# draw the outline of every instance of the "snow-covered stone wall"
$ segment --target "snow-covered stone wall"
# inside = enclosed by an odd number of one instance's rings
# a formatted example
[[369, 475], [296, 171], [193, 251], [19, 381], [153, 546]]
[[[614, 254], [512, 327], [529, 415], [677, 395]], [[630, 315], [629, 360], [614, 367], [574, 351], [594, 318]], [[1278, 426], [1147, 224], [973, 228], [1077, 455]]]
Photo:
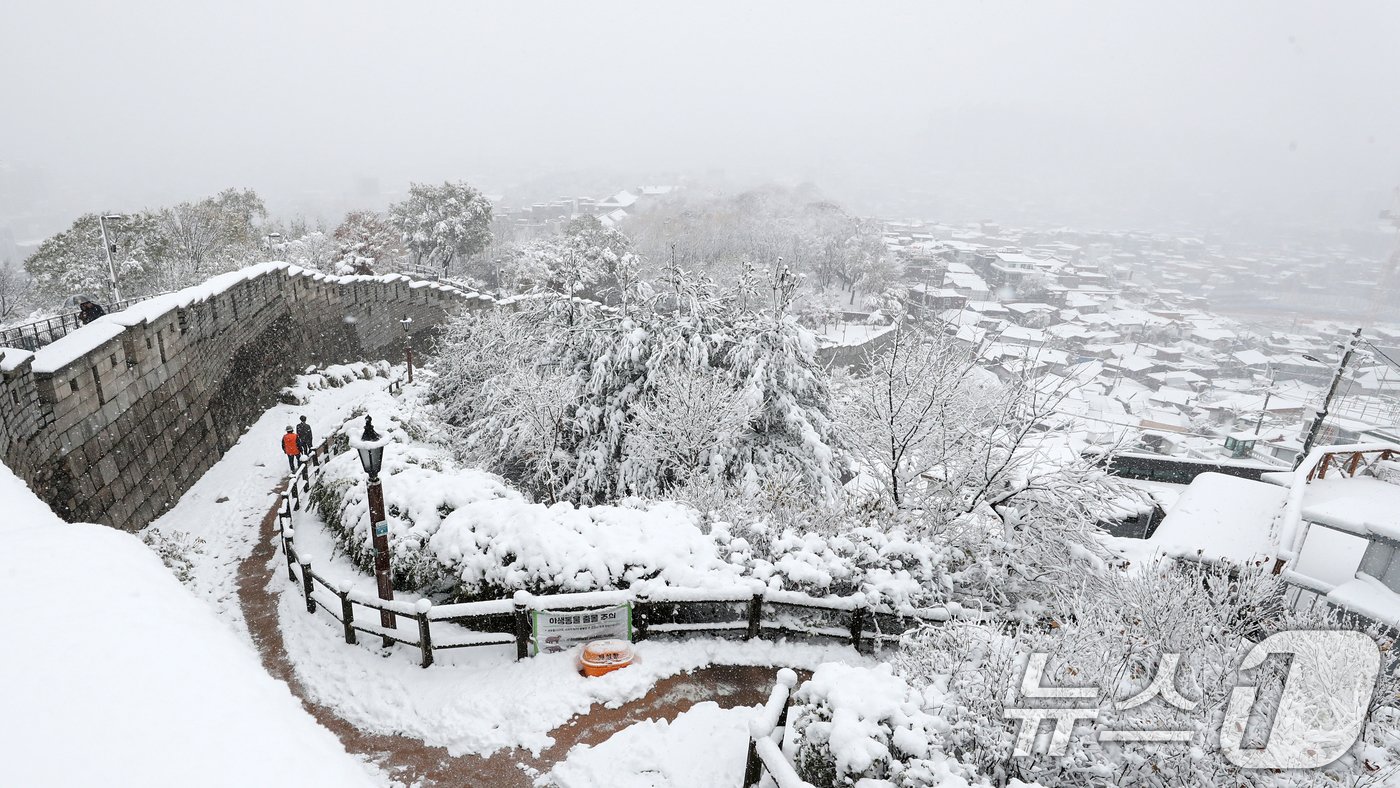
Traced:
[[[267, 263], [220, 276], [204, 284], [144, 302], [99, 319], [33, 354], [0, 347], [0, 457], [59, 514], [70, 521], [98, 522], [127, 530], [139, 529], [170, 507], [277, 398], [278, 391], [308, 366], [403, 355], [405, 317], [411, 318], [411, 342], [419, 353], [428, 350], [430, 338], [448, 315], [459, 309], [494, 305], [491, 299], [454, 288], [393, 275], [378, 277], [333, 277], [281, 263]], [[277, 461], [276, 446], [269, 448], [270, 460]]]

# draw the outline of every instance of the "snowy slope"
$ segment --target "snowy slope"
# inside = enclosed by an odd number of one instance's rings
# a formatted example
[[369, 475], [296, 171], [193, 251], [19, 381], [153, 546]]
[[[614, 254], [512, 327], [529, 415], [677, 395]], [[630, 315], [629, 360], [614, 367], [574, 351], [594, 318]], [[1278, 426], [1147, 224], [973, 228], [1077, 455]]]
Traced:
[[7, 677], [0, 729], [0, 786], [70, 786], [367, 786], [381, 784], [369, 767], [350, 757], [331, 733], [318, 725], [283, 685], [264, 673], [254, 652], [204, 604], [179, 584], [152, 551], [131, 535], [98, 525], [64, 524], [6, 467], [0, 464], [0, 535], [7, 556], [0, 571], [0, 596], [11, 611], [0, 670]]

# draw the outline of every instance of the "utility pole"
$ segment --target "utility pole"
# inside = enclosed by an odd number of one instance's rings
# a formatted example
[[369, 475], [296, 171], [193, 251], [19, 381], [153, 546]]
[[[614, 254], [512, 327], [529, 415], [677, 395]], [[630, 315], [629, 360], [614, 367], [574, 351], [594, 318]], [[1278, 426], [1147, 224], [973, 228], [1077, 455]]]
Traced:
[[1312, 449], [1322, 428], [1323, 424], [1329, 413], [1330, 406], [1349, 363], [1360, 341], [1362, 329], [1357, 328], [1344, 346], [1344, 352], [1338, 365], [1323, 403], [1311, 426], [1300, 453], [1295, 460], [1294, 468], [1299, 467]]
[[1267, 408], [1272, 394], [1273, 382], [1271, 378], [1270, 386], [1266, 391], [1262, 408], [1256, 424], [1255, 432], [1256, 438], [1260, 435], [1263, 422], [1267, 413]]

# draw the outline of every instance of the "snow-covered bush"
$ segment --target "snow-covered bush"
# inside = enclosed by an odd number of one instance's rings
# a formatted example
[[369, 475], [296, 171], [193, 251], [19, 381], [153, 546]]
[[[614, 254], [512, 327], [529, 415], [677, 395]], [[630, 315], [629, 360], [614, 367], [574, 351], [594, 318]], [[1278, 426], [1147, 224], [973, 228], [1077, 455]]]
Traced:
[[191, 536], [187, 533], [166, 531], [155, 528], [149, 528], [140, 533], [142, 541], [156, 553], [180, 582], [187, 585], [193, 580], [194, 564], [194, 556], [203, 552], [205, 543], [203, 539]]
[[[430, 538], [437, 533], [444, 517], [459, 508], [479, 501], [520, 497], [497, 477], [481, 471], [461, 467], [445, 449], [413, 438], [428, 429], [394, 413], [376, 422], [376, 428], [394, 441], [385, 453], [381, 472], [390, 537], [392, 567], [397, 588], [431, 592], [447, 592], [456, 587], [452, 576], [427, 546]], [[372, 573], [374, 557], [364, 473], [356, 452], [344, 447], [325, 462], [323, 473], [313, 486], [310, 500], [339, 546], [354, 563]], [[358, 417], [349, 421], [343, 431], [360, 431], [362, 423]]]
[[[1278, 630], [1342, 627], [1343, 622], [1323, 615], [1285, 610], [1280, 604], [1281, 581], [1256, 567], [1245, 570], [1208, 569], [1186, 572], [1156, 566], [1134, 575], [1116, 574], [1103, 581], [1090, 579], [1080, 587], [1072, 617], [1034, 625], [1016, 624], [1003, 628], [965, 622], [929, 627], [905, 639], [894, 670], [922, 693], [921, 708], [939, 718], [937, 746], [998, 786], [1022, 778], [1051, 787], [1091, 785], [1148, 786], [1250, 785], [1283, 786], [1361, 784], [1376, 773], [1393, 773], [1396, 761], [1393, 708], [1378, 708], [1358, 744], [1334, 764], [1312, 772], [1269, 772], [1240, 769], [1223, 757], [1218, 735], [1232, 690], [1240, 681], [1235, 669], [1255, 642]], [[1007, 707], [1062, 707], [1076, 704], [1021, 697], [1018, 691], [1031, 654], [1049, 655], [1042, 686], [1094, 688], [1093, 698], [1080, 704], [1099, 716], [1076, 724], [1069, 752], [1061, 758], [1045, 755], [1043, 746], [1028, 758], [1013, 756], [1020, 721], [1006, 718]], [[1254, 713], [1269, 720], [1283, 680], [1283, 665], [1267, 663], [1244, 682], [1261, 687]], [[1172, 669], [1172, 687], [1193, 706], [1184, 709], [1157, 698], [1132, 708], [1120, 704], [1147, 688], [1162, 668]], [[1190, 731], [1190, 744], [1101, 741], [1098, 733], [1126, 729]], [[1375, 695], [1378, 706], [1396, 705], [1395, 677], [1386, 677]], [[1166, 655], [1180, 654], [1179, 666]]]
[[747, 528], [741, 536], [727, 523], [715, 523], [710, 534], [729, 563], [773, 589], [798, 591], [817, 597], [863, 595], [870, 605], [900, 610], [944, 603], [952, 594], [942, 552], [933, 545], [912, 541], [901, 530], [885, 531], [864, 525], [840, 534], [830, 535], [786, 529], [774, 534], [763, 528]]
[[698, 515], [685, 507], [669, 504], [575, 507], [565, 501], [551, 505], [529, 503], [516, 499], [500, 499], [464, 505], [446, 516], [428, 545], [437, 559], [453, 575], [459, 599], [504, 598], [521, 589], [539, 594], [627, 588], [648, 581], [674, 586], [700, 587], [732, 584], [740, 579], [740, 568], [723, 561], [714, 541], [700, 530]]
[[950, 723], [924, 709], [922, 696], [886, 664], [871, 668], [826, 662], [794, 693], [785, 739], [800, 777], [820, 788], [866, 788], [875, 784], [884, 788], [968, 785], [977, 777], [974, 771], [943, 754], [938, 745]]
[[309, 400], [310, 392], [332, 388], [339, 388], [356, 380], [364, 380], [380, 377], [388, 377], [392, 366], [386, 361], [352, 364], [342, 364], [330, 365], [321, 369], [308, 369], [305, 374], [298, 376], [295, 384], [284, 388], [280, 395], [280, 401], [285, 404], [298, 405], [306, 404]]
[[[701, 530], [699, 515], [686, 507], [669, 503], [647, 504], [633, 500], [621, 506], [575, 507], [565, 502], [552, 505], [530, 503], [492, 474], [461, 466], [446, 449], [422, 441], [425, 426], [391, 413], [375, 426], [392, 440], [381, 468], [395, 582], [400, 589], [448, 594], [459, 600], [509, 597], [515, 590], [550, 593], [626, 588], [645, 581], [692, 587], [732, 583], [740, 577], [741, 568], [723, 560], [716, 542]], [[373, 571], [373, 549], [364, 476], [356, 453], [347, 449], [329, 458], [310, 498], [339, 546], [361, 569]], [[361, 419], [348, 421], [344, 431], [361, 431]]]

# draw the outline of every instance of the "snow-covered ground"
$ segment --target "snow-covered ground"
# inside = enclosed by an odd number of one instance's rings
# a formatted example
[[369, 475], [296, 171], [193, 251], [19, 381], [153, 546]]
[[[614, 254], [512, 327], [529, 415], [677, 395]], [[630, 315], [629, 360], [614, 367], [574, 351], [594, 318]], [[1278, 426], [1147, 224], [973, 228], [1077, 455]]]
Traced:
[[702, 702], [671, 720], [647, 720], [631, 725], [598, 746], [579, 745], [572, 749], [566, 759], [538, 781], [538, 785], [564, 788], [709, 788], [738, 785], [742, 782], [748, 738], [748, 722], [763, 707], [720, 708], [715, 702]]
[[825, 662], [870, 663], [848, 647], [758, 640], [746, 642], [701, 639], [676, 642], [649, 641], [636, 644], [636, 661], [629, 667], [594, 679], [581, 676], [574, 653], [545, 654], [516, 662], [512, 648], [485, 647], [437, 653], [438, 662], [427, 670], [418, 667], [416, 650], [400, 646], [386, 655], [369, 636], [356, 646], [345, 644], [339, 624], [324, 615], [309, 616], [296, 590], [279, 574], [284, 587], [279, 612], [289, 656], [303, 685], [316, 701], [335, 708], [341, 716], [366, 731], [406, 735], [446, 749], [453, 755], [486, 754], [517, 745], [537, 753], [554, 743], [550, 732], [596, 703], [611, 707], [644, 697], [659, 679], [710, 665], [768, 665], [812, 669]]
[[[355, 725], [371, 732], [397, 733], [445, 747], [454, 755], [484, 753], [519, 745], [538, 753], [552, 742], [549, 732], [598, 703], [613, 706], [644, 697], [657, 680], [713, 664], [787, 666], [810, 669], [829, 661], [869, 663], [848, 647], [763, 641], [745, 643], [714, 640], [639, 643], [637, 664], [599, 679], [582, 678], [571, 655], [548, 655], [515, 662], [513, 648], [491, 647], [437, 652], [437, 664], [427, 670], [418, 667], [416, 651], [401, 646], [386, 655], [367, 637], [357, 647], [345, 644], [340, 626], [326, 615], [309, 616], [297, 591], [279, 570], [272, 581], [282, 594], [278, 611], [289, 657], [309, 695]], [[385, 379], [354, 380], [339, 387], [312, 387], [304, 377], [294, 389], [305, 405], [277, 405], [260, 418], [226, 454], [152, 529], [203, 539], [202, 551], [190, 556], [193, 589], [212, 603], [221, 616], [247, 635], [235, 590], [238, 566], [253, 550], [259, 523], [274, 501], [272, 491], [288, 471], [279, 449], [280, 435], [301, 415], [308, 415], [318, 442], [343, 424], [356, 406], [375, 414], [403, 413], [415, 409], [412, 392], [397, 398], [385, 391]], [[330, 538], [303, 511], [297, 518], [297, 544], [315, 560], [318, 574], [372, 588], [374, 581], [333, 550]]]
[[296, 424], [301, 415], [307, 416], [318, 444], [334, 428], [339, 428], [352, 408], [361, 405], [370, 407], [388, 397], [385, 378], [353, 380], [340, 387], [308, 388], [323, 378], [319, 375], [301, 377], [292, 392], [306, 401], [306, 405], [279, 404], [268, 410], [213, 467], [167, 512], [145, 529], [168, 534], [184, 534], [203, 541], [198, 550], [190, 553], [192, 589], [212, 603], [223, 619], [246, 633], [236, 594], [237, 565], [251, 553], [260, 522], [275, 500], [274, 489], [289, 470], [279, 442], [287, 426]]
[[12, 612], [0, 669], [7, 678], [0, 723], [0, 786], [249, 786], [284, 785], [341, 787], [383, 784], [370, 766], [348, 755], [332, 733], [318, 725], [283, 684], [266, 675], [250, 645], [227, 628], [210, 608], [181, 585], [151, 550], [133, 536], [104, 526], [62, 523], [9, 469], [0, 464], [0, 501], [7, 515], [0, 522], [6, 558], [0, 573], [0, 596]]
[[892, 324], [886, 325], [875, 325], [842, 321], [830, 325], [824, 326], [817, 333], [820, 341], [823, 345], [840, 346], [854, 346], [861, 345], [891, 331], [896, 327]]

